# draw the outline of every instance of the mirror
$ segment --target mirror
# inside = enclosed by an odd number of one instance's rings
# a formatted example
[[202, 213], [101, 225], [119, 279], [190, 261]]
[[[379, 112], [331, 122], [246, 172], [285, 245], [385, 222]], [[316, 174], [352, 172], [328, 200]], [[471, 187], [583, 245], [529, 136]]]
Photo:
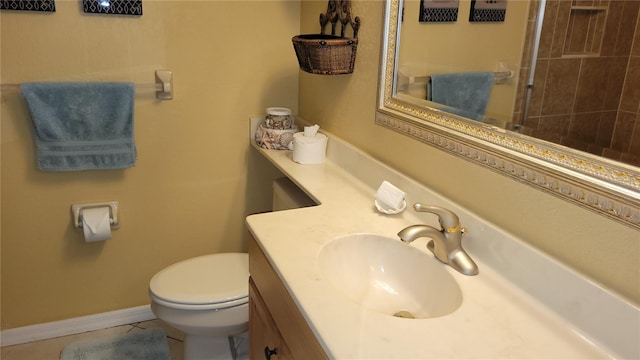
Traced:
[[[633, 136], [640, 100], [636, 92], [640, 87], [640, 79], [631, 60], [633, 44], [637, 22], [638, 7], [622, 2], [574, 5], [575, 1], [544, 0], [534, 1], [508, 1], [508, 16], [505, 20], [507, 0], [491, 0], [487, 5], [502, 5], [504, 9], [499, 20], [482, 23], [467, 21], [484, 1], [472, 2], [421, 0], [404, 0], [403, 7], [407, 19], [400, 24], [402, 28], [398, 48], [398, 71], [395, 94], [408, 95], [414, 101], [510, 130], [636, 166], [640, 165], [640, 139]], [[457, 15], [443, 24], [437, 15], [451, 13]], [[431, 10], [428, 21], [423, 21], [425, 10]], [[469, 93], [474, 93], [473, 100], [469, 101]], [[443, 6], [455, 7], [453, 12]], [[465, 86], [452, 86], [455, 82]]]
[[[404, 23], [417, 20], [418, 16], [404, 12], [404, 22], [399, 19], [403, 12], [404, 4], [402, 0], [388, 0], [386, 4], [378, 107], [376, 115], [376, 123], [455, 155], [480, 164], [511, 178], [547, 192], [625, 224], [640, 229], [640, 168], [526, 135], [513, 122], [492, 117], [485, 117], [484, 122], [463, 117], [453, 108], [417, 97], [401, 88], [408, 68], [410, 72], [418, 66], [401, 64], [403, 54], [402, 47]], [[511, 14], [511, 3], [530, 3], [522, 1], [509, 1], [507, 8], [507, 20]], [[506, 59], [506, 63], [511, 65], [519, 60]], [[432, 51], [430, 47], [422, 44], [424, 52]], [[513, 87], [517, 89], [517, 80], [512, 78], [507, 80], [516, 83]], [[414, 79], [428, 74], [410, 75]], [[489, 24], [473, 24], [477, 26], [492, 26]], [[465, 18], [459, 18], [458, 22], [465, 22]], [[467, 3], [460, 1], [461, 8]], [[494, 89], [503, 85], [494, 85]]]

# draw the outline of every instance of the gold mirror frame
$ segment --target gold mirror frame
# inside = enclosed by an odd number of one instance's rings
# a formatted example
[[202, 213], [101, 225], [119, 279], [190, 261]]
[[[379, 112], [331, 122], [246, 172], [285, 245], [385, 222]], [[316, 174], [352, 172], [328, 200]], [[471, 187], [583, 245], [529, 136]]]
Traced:
[[398, 97], [394, 93], [394, 76], [397, 72], [396, 48], [399, 38], [399, 17], [402, 0], [386, 0], [381, 68], [376, 124], [386, 127], [409, 137], [488, 168], [513, 179], [551, 194], [634, 228], [640, 229], [640, 170], [635, 167], [502, 129], [494, 126], [473, 121]]

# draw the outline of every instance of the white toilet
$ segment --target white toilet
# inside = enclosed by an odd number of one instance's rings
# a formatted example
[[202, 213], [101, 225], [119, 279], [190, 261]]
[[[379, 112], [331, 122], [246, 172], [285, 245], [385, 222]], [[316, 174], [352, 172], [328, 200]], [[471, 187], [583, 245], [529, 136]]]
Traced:
[[248, 281], [249, 277], [248, 258], [247, 253], [219, 253], [192, 258], [171, 265], [157, 273], [151, 280], [149, 286], [149, 294], [151, 298], [151, 310], [161, 320], [184, 333], [184, 360], [229, 359], [230, 349], [234, 346], [232, 336], [248, 331]]
[[[150, 281], [149, 290], [152, 311], [161, 320], [185, 334], [184, 353], [184, 360], [216, 360], [229, 358], [229, 350], [235, 358], [233, 336], [248, 331], [248, 282], [249, 276], [248, 253], [219, 253], [188, 259], [171, 265], [157, 273]], [[280, 178], [273, 182], [273, 210], [282, 210], [315, 205], [315, 202], [287, 178]]]

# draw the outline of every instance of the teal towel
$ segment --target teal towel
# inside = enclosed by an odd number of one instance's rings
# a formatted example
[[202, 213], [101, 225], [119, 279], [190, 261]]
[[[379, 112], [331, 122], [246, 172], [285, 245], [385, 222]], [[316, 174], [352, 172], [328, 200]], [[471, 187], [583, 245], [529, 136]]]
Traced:
[[484, 115], [489, 99], [494, 80], [494, 74], [491, 72], [467, 72], [463, 73], [440, 74], [431, 76], [431, 85], [429, 91], [432, 101], [455, 108], [452, 112], [476, 120], [481, 120]]
[[21, 85], [22, 94], [27, 103], [34, 127], [38, 169], [46, 171], [68, 171], [102, 169], [119, 169], [135, 166], [136, 150], [134, 140], [133, 112], [135, 87], [133, 83], [25, 83]]

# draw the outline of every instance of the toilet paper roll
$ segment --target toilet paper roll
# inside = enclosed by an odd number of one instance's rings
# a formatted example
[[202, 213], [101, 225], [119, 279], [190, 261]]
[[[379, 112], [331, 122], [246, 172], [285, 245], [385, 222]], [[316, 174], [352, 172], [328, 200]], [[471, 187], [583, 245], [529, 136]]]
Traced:
[[108, 207], [98, 207], [96, 208], [88, 208], [82, 210], [82, 218], [84, 237], [86, 242], [104, 241], [111, 238], [111, 234], [110, 215]]
[[293, 135], [293, 160], [298, 163], [303, 164], [319, 164], [325, 162], [327, 142], [328, 139], [326, 135], [318, 133], [314, 136], [304, 136], [304, 132], [300, 132]]

